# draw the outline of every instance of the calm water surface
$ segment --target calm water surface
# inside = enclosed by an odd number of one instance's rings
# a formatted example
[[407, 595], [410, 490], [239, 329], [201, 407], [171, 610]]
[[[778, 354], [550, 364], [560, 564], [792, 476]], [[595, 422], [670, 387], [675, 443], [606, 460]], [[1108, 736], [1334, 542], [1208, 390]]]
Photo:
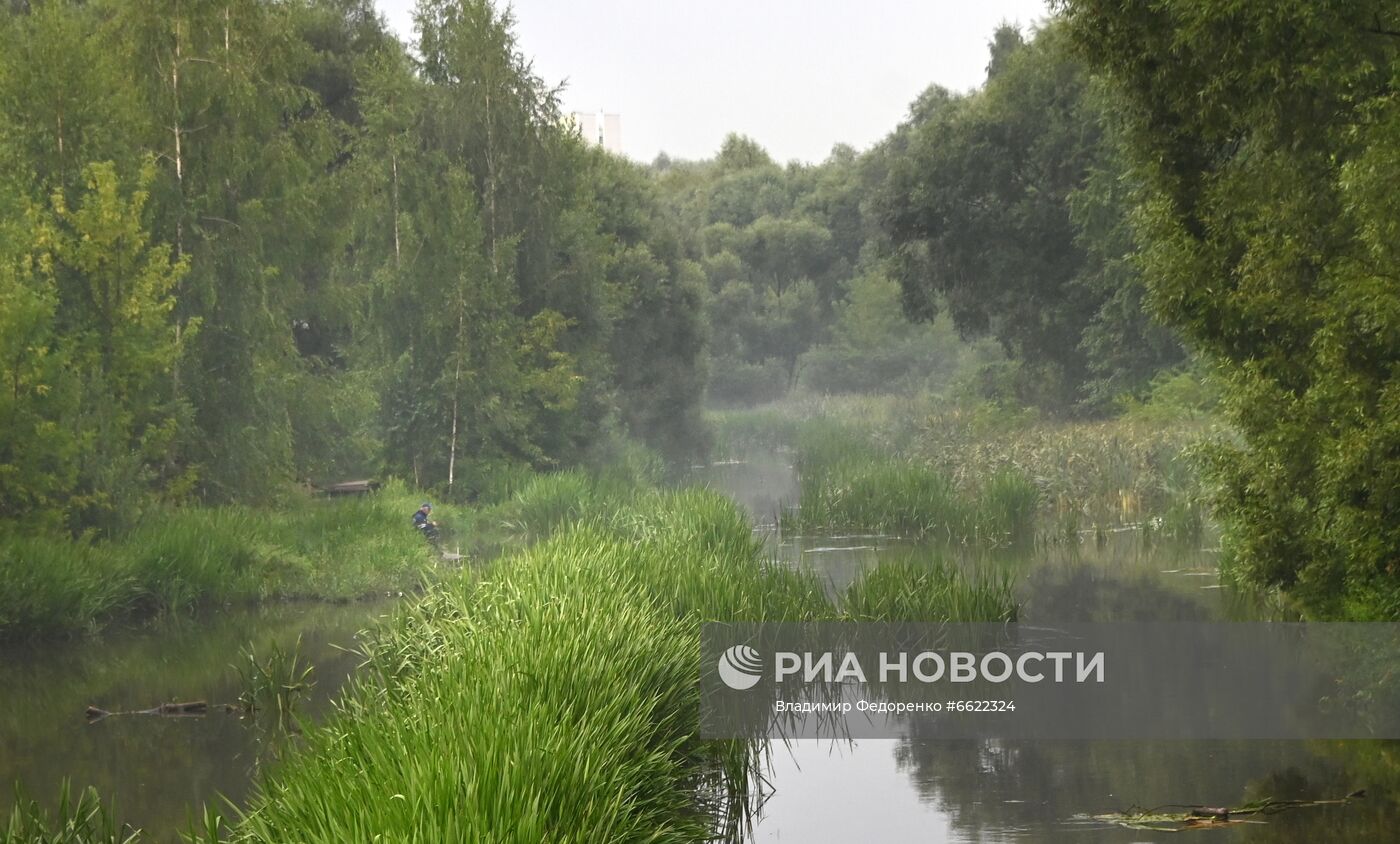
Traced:
[[290, 740], [272, 719], [247, 720], [215, 710], [202, 717], [123, 716], [89, 723], [84, 713], [89, 704], [111, 711], [139, 710], [174, 701], [204, 700], [213, 705], [236, 702], [241, 690], [234, 664], [248, 645], [263, 653], [271, 642], [289, 650], [299, 645], [303, 659], [315, 665], [315, 684], [296, 712], [311, 721], [323, 715], [357, 663], [356, 657], [344, 649], [356, 646], [356, 633], [390, 610], [391, 600], [346, 604], [294, 603], [252, 608], [229, 608], [138, 629], [118, 631], [87, 639], [0, 647], [0, 818], [7, 816], [13, 802], [12, 782], [21, 781], [26, 794], [52, 806], [65, 776], [76, 789], [94, 785], [105, 801], [115, 800], [119, 818], [152, 834], [152, 840], [173, 840], [206, 801], [245, 800], [260, 766], [272, 761]]
[[[1395, 743], [1242, 741], [1236, 742], [1062, 742], [914, 740], [804, 741], [770, 745], [769, 792], [748, 839], [752, 842], [1151, 842], [1175, 840], [1176, 834], [1122, 828], [1088, 819], [1095, 814], [1170, 804], [1222, 806], [1262, 799], [1331, 799], [1365, 787], [1369, 797], [1346, 806], [1297, 809], [1244, 825], [1188, 833], [1219, 842], [1400, 842], [1400, 752]], [[1015, 571], [1025, 622], [1255, 620], [1265, 617], [1257, 602], [1219, 584], [1216, 549], [1159, 543], [1145, 546], [1140, 532], [1115, 533], [1102, 548], [1091, 539], [980, 561]], [[793, 470], [779, 457], [710, 468], [709, 481], [748, 507], [780, 559], [815, 570], [837, 595], [863, 570], [894, 550], [906, 554], [910, 544], [883, 537], [796, 537], [779, 535], [774, 516], [798, 494]]]

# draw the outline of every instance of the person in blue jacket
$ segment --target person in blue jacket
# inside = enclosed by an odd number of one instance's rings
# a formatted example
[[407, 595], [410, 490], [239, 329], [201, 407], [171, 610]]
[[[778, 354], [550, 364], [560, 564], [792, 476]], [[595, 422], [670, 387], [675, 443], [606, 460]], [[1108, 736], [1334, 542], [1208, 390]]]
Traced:
[[435, 539], [437, 535], [437, 526], [435, 521], [430, 520], [430, 516], [432, 507], [430, 503], [424, 502], [420, 507], [413, 515], [412, 519], [414, 528], [422, 532], [430, 540]]

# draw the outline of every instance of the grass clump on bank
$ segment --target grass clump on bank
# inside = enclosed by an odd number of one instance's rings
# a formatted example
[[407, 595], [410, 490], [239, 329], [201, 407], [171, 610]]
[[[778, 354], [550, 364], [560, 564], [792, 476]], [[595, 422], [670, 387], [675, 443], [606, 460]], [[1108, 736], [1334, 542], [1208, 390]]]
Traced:
[[374, 494], [354, 499], [318, 500], [300, 496], [274, 510], [243, 507], [192, 508], [155, 514], [115, 541], [89, 542], [49, 536], [0, 536], [0, 639], [93, 630], [118, 619], [189, 610], [201, 604], [292, 598], [352, 599], [383, 590], [401, 590], [418, 585], [431, 561], [422, 540], [408, 524], [419, 501], [401, 485], [393, 484]]
[[367, 662], [337, 719], [309, 734], [306, 749], [273, 773], [231, 839], [240, 841], [455, 840], [529, 841], [701, 841], [724, 822], [722, 807], [746, 796], [754, 751], [744, 743], [699, 741], [699, 624], [704, 620], [831, 618], [831, 608], [813, 577], [762, 562], [749, 525], [732, 503], [710, 492], [646, 494], [628, 508], [571, 526], [495, 564], [483, 579], [435, 587], [419, 605], [404, 612], [366, 647]]

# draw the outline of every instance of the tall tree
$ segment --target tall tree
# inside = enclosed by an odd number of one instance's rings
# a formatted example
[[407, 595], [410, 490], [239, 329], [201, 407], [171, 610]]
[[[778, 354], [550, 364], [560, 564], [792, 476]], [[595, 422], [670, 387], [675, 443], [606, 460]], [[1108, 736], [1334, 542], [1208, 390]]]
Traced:
[[1393, 3], [1376, 0], [1289, 0], [1265, 5], [1196, 0], [1165, 4], [1136, 0], [1071, 0], [1063, 3], [1071, 35], [1092, 64], [1110, 77], [1122, 95], [1136, 173], [1148, 190], [1140, 210], [1147, 237], [1145, 269], [1151, 301], [1162, 316], [1223, 365], [1231, 383], [1227, 401], [1245, 444], [1215, 453], [1216, 475], [1222, 486], [1218, 511], [1228, 524], [1235, 560], [1250, 579], [1297, 590], [1325, 612], [1400, 618], [1400, 257], [1395, 250], [1400, 172], [1400, 20]]
[[1129, 290], [1135, 279], [1130, 232], [1103, 224], [1104, 215], [1119, 220], [1127, 204], [1109, 181], [1118, 174], [1102, 98], [1093, 94], [1085, 67], [1071, 50], [1062, 27], [1052, 23], [1026, 43], [1004, 26], [995, 39], [986, 87], [964, 98], [932, 90], [911, 108], [911, 125], [891, 138], [889, 175], [882, 203], [884, 220], [894, 248], [907, 311], [914, 318], [931, 319], [946, 307], [959, 329], [969, 334], [993, 334], [1022, 368], [1015, 387], [1019, 398], [1060, 412], [1080, 409], [1085, 398], [1105, 400], [1104, 382], [1119, 390], [1144, 384], [1158, 367], [1181, 358], [1174, 344], [1153, 337], [1159, 348], [1139, 362], [1131, 350], [1149, 330]]

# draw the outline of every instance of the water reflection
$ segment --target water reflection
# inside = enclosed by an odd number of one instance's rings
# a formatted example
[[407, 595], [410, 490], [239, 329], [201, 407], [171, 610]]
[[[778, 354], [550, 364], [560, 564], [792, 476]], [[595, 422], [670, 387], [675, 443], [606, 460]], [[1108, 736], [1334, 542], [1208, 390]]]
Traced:
[[271, 641], [288, 650], [301, 638], [301, 655], [315, 666], [315, 686], [297, 710], [304, 719], [322, 716], [357, 662], [344, 648], [354, 646], [355, 634], [392, 606], [387, 601], [338, 605], [303, 603], [223, 610], [195, 619], [175, 619], [155, 627], [107, 633], [98, 639], [5, 646], [0, 652], [0, 813], [7, 814], [13, 801], [13, 782], [20, 780], [27, 794], [51, 806], [65, 777], [77, 788], [95, 786], [104, 800], [115, 800], [122, 819], [155, 834], [151, 840], [173, 840], [199, 806], [222, 795], [240, 803], [249, 793], [257, 768], [274, 756], [282, 740], [270, 730], [217, 710], [203, 717], [119, 716], [88, 725], [83, 713], [88, 704], [111, 710], [137, 710], [172, 701], [205, 700], [212, 705], [236, 701], [240, 691], [235, 664], [243, 647], [265, 648]]
[[[906, 739], [838, 744], [810, 741], [770, 746], [772, 790], [754, 826], [751, 841], [909, 841], [932, 842], [1072, 841], [1137, 842], [1162, 840], [1166, 833], [1120, 828], [1088, 817], [1096, 814], [1166, 805], [1238, 805], [1259, 799], [1333, 799], [1364, 787], [1368, 797], [1346, 806], [1303, 808], [1208, 833], [1215, 842], [1367, 842], [1400, 840], [1400, 742], [1228, 742], [1092, 742], [920, 740], [917, 735]], [[952, 556], [967, 566], [1000, 566], [1017, 573], [1024, 622], [1259, 620], [1280, 618], [1276, 609], [1219, 581], [1214, 548], [1146, 541], [1138, 531], [1115, 532], [1101, 544], [1094, 537], [977, 557], [945, 548], [911, 546], [893, 538], [780, 536], [772, 529], [770, 546], [779, 559], [815, 570], [835, 597], [863, 570], [891, 552]], [[772, 525], [771, 515], [796, 499], [796, 479], [780, 459], [769, 458], [748, 466], [730, 465], [710, 474], [711, 483], [748, 507], [758, 521]]]

